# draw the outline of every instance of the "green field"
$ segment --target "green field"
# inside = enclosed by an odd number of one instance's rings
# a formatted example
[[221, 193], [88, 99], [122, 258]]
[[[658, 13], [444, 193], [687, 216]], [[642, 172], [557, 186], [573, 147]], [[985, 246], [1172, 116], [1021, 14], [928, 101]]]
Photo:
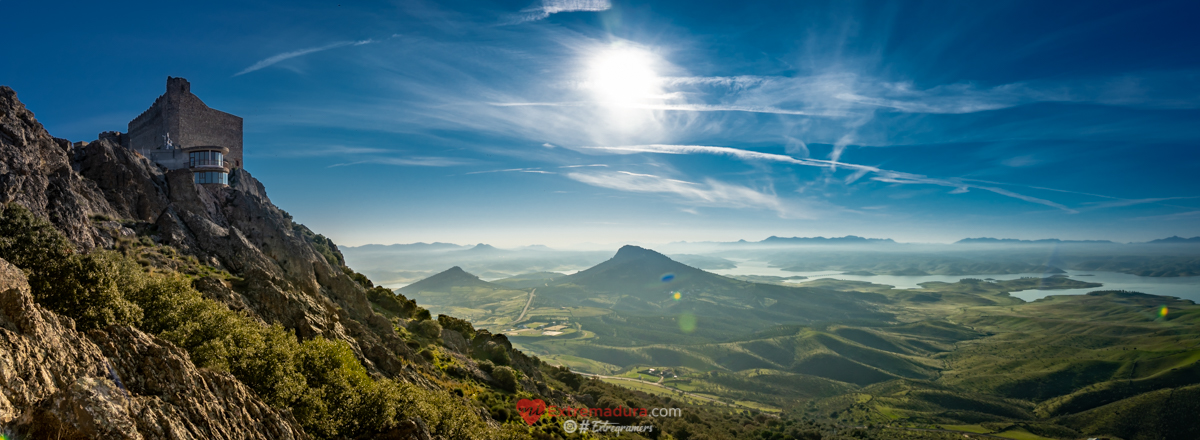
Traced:
[[[1000, 281], [967, 279], [954, 283], [930, 282], [917, 289], [899, 289], [865, 282], [822, 279], [791, 287], [732, 280], [693, 269], [636, 267], [646, 273], [674, 272], [676, 281], [669, 290], [658, 281], [643, 284], [616, 276], [617, 268], [595, 269], [549, 281], [538, 288], [524, 325], [566, 321], [570, 331], [558, 336], [513, 336], [512, 341], [525, 351], [578, 371], [637, 379], [639, 370], [650, 367], [672, 367], [679, 376], [665, 379], [661, 385], [745, 408], [799, 413], [849, 426], [897, 426], [932, 427], [1018, 439], [1063, 439], [1095, 434], [1135, 438], [1184, 438], [1187, 431], [1161, 416], [1147, 417], [1156, 411], [1180, 414], [1198, 405], [1172, 396], [1200, 396], [1200, 308], [1188, 301], [1126, 292], [1095, 292], [1089, 295], [1054, 296], [1028, 303], [1007, 294], [1017, 290], [1097, 287], [1090, 283], [1059, 276]], [[482, 290], [476, 285], [473, 300], [462, 300], [465, 291], [425, 294], [426, 300], [476, 313], [480, 324], [493, 326], [519, 315], [528, 293], [501, 288]], [[604, 379], [608, 382], [639, 391], [682, 398], [680, 392], [632, 380]], [[1177, 404], [1164, 408], [1160, 394]], [[607, 285], [603, 273], [618, 280]], [[1164, 305], [1171, 311], [1164, 317], [1159, 312]], [[1131, 426], [1152, 434], [1138, 435]]]

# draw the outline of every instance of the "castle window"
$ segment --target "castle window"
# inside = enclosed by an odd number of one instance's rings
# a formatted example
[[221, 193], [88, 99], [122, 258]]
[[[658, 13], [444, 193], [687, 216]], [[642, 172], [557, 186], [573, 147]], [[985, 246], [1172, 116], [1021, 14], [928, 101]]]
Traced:
[[223, 172], [207, 171], [202, 172], [194, 172], [194, 182], [198, 184], [219, 184], [228, 185], [228, 178], [227, 173]]
[[200, 166], [223, 166], [223, 154], [218, 151], [196, 151], [189, 153], [189, 166], [194, 168]]

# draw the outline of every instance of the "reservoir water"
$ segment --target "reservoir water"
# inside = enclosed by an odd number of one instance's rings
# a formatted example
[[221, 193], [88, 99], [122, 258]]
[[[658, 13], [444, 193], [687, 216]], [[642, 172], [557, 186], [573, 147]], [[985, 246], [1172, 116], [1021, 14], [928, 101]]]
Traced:
[[[1031, 290], [1012, 292], [1011, 295], [1027, 301], [1032, 301], [1051, 295], [1079, 295], [1098, 290], [1125, 290], [1157, 295], [1172, 296], [1200, 303], [1200, 277], [1145, 277], [1120, 273], [1096, 271], [1067, 271], [1066, 275], [1075, 280], [1104, 284], [1100, 288], [1044, 290]], [[952, 283], [964, 278], [1007, 280], [1025, 277], [1046, 277], [1054, 274], [1030, 273], [1016, 274], [936, 275], [912, 276], [878, 275], [873, 276], [845, 275], [840, 271], [802, 272], [789, 272], [770, 266], [764, 261], [743, 260], [735, 261], [738, 267], [731, 269], [709, 270], [720, 275], [754, 275], [786, 277], [800, 275], [808, 278], [803, 280], [791, 280], [787, 282], [799, 285], [818, 279], [831, 279], [861, 281], [894, 286], [899, 289], [909, 289], [920, 288], [919, 283], [936, 281]]]

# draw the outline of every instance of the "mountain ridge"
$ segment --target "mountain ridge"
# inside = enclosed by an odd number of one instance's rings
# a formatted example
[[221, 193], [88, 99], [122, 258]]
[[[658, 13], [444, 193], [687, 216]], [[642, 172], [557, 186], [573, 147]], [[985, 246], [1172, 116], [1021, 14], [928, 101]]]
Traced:
[[1030, 240], [1005, 238], [1001, 239], [989, 237], [980, 237], [978, 238], [966, 238], [955, 242], [955, 244], [991, 244], [995, 243], [1012, 244], [1054, 244], [1058, 243], [1069, 244], [1119, 244], [1109, 240], [1064, 240], [1055, 238]]

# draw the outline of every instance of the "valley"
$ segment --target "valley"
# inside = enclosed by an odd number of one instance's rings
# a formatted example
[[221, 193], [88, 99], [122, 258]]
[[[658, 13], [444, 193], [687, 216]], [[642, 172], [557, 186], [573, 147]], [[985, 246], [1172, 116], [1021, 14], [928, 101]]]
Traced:
[[[1191, 300], [1121, 291], [1111, 291], [1085, 277], [1074, 278], [1061, 274], [1003, 279], [964, 278], [953, 282], [929, 281], [909, 290], [867, 281], [821, 278], [813, 280], [744, 275], [730, 278], [685, 265], [649, 249], [626, 245], [607, 261], [570, 275], [543, 272], [485, 281], [454, 268], [399, 290], [436, 313], [456, 313], [491, 331], [506, 334], [514, 346], [547, 362], [642, 392], [759, 411], [798, 414], [850, 426], [880, 426], [985, 433], [1003, 438], [1072, 438], [1084, 432], [1124, 432], [1123, 438], [1144, 438], [1144, 431], [1176, 436], [1188, 427], [1144, 416], [1151, 413], [1180, 414], [1191, 406], [1177, 396], [1193, 396], [1200, 387], [1200, 309]], [[1050, 295], [1029, 303], [1011, 294], [1035, 290]], [[670, 371], [670, 377], [646, 375], [651, 369]], [[1083, 295], [1055, 295], [1055, 290], [1091, 292]]]

